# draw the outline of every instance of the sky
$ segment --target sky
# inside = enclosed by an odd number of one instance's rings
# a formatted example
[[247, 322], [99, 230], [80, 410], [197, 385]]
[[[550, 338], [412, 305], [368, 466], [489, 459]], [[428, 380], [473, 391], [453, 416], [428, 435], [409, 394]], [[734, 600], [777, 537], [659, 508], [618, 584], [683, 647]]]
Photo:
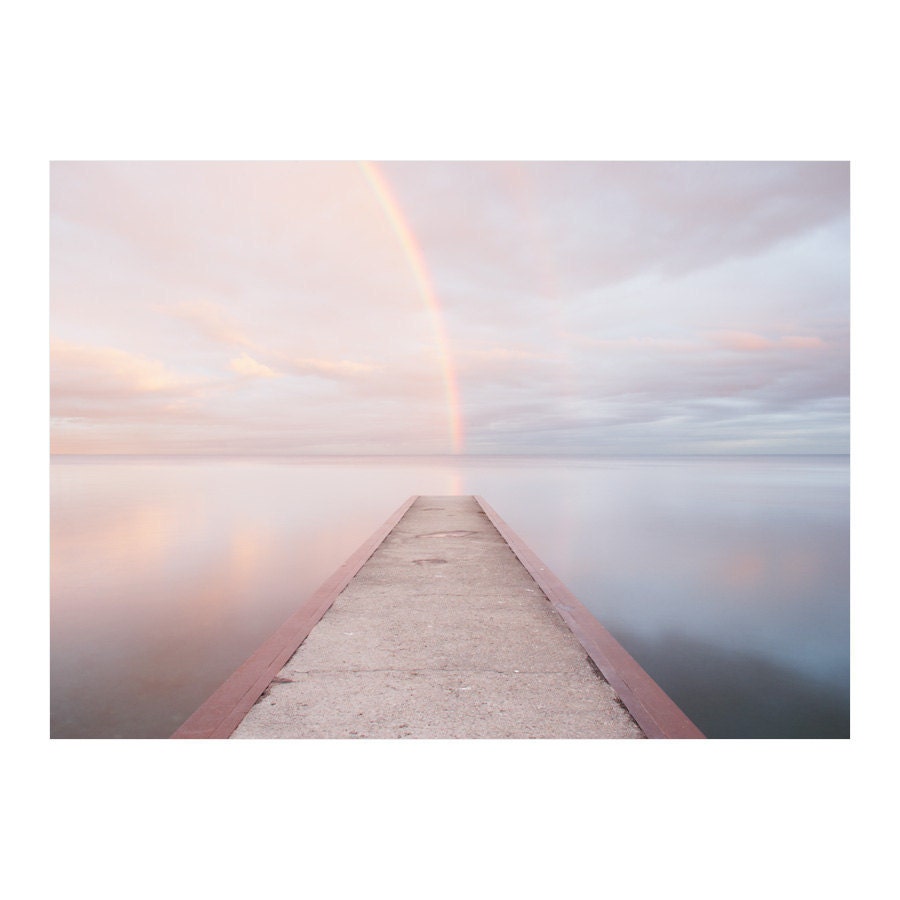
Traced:
[[848, 163], [342, 162], [55, 162], [50, 165], [50, 369], [51, 453], [173, 454], [544, 454], [849, 453], [849, 167]]

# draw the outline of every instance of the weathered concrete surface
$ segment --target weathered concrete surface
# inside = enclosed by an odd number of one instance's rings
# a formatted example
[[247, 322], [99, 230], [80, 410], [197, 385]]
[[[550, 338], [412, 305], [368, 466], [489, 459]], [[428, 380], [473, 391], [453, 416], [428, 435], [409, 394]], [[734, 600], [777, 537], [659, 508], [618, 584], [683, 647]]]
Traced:
[[419, 497], [347, 587], [232, 734], [233, 738], [642, 738], [643, 733], [588, 658], [584, 650], [472, 497]]

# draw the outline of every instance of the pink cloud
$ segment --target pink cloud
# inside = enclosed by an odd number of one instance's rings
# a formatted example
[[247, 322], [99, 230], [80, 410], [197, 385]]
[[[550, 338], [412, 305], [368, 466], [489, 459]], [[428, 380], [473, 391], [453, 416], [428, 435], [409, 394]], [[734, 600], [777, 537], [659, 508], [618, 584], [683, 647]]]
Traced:
[[198, 300], [178, 304], [172, 307], [161, 307], [161, 311], [192, 324], [203, 334], [211, 340], [229, 345], [245, 346], [252, 347], [252, 343], [239, 326], [229, 319], [220, 306], [208, 300]]
[[260, 377], [267, 378], [278, 377], [278, 373], [267, 366], [250, 357], [247, 353], [243, 353], [240, 357], [230, 360], [230, 369], [240, 375], [252, 377]]
[[742, 352], [756, 352], [771, 349], [774, 345], [772, 341], [758, 334], [750, 332], [725, 331], [713, 333], [711, 337], [713, 343], [722, 348]]
[[128, 396], [190, 393], [199, 385], [172, 372], [161, 362], [111, 347], [80, 345], [52, 338], [50, 352], [52, 396]]

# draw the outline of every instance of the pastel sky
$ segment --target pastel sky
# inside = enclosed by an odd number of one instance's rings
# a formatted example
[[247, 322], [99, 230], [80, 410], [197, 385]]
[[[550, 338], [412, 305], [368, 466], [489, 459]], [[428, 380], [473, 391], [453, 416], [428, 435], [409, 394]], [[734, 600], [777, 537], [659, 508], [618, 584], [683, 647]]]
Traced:
[[849, 453], [849, 166], [845, 163], [65, 163], [51, 164], [51, 451], [57, 453], [336, 454], [453, 453]]

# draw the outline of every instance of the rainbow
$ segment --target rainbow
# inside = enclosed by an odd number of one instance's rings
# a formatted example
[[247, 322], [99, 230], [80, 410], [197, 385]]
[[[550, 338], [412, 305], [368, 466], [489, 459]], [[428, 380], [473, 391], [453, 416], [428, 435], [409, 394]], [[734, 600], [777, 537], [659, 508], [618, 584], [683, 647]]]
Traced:
[[424, 255], [388, 182], [374, 162], [359, 162], [360, 167], [377, 200], [399, 241], [420, 294], [430, 315], [442, 368], [448, 412], [452, 451], [455, 455], [461, 453], [464, 445], [464, 427], [457, 378], [440, 304], [429, 273]]

